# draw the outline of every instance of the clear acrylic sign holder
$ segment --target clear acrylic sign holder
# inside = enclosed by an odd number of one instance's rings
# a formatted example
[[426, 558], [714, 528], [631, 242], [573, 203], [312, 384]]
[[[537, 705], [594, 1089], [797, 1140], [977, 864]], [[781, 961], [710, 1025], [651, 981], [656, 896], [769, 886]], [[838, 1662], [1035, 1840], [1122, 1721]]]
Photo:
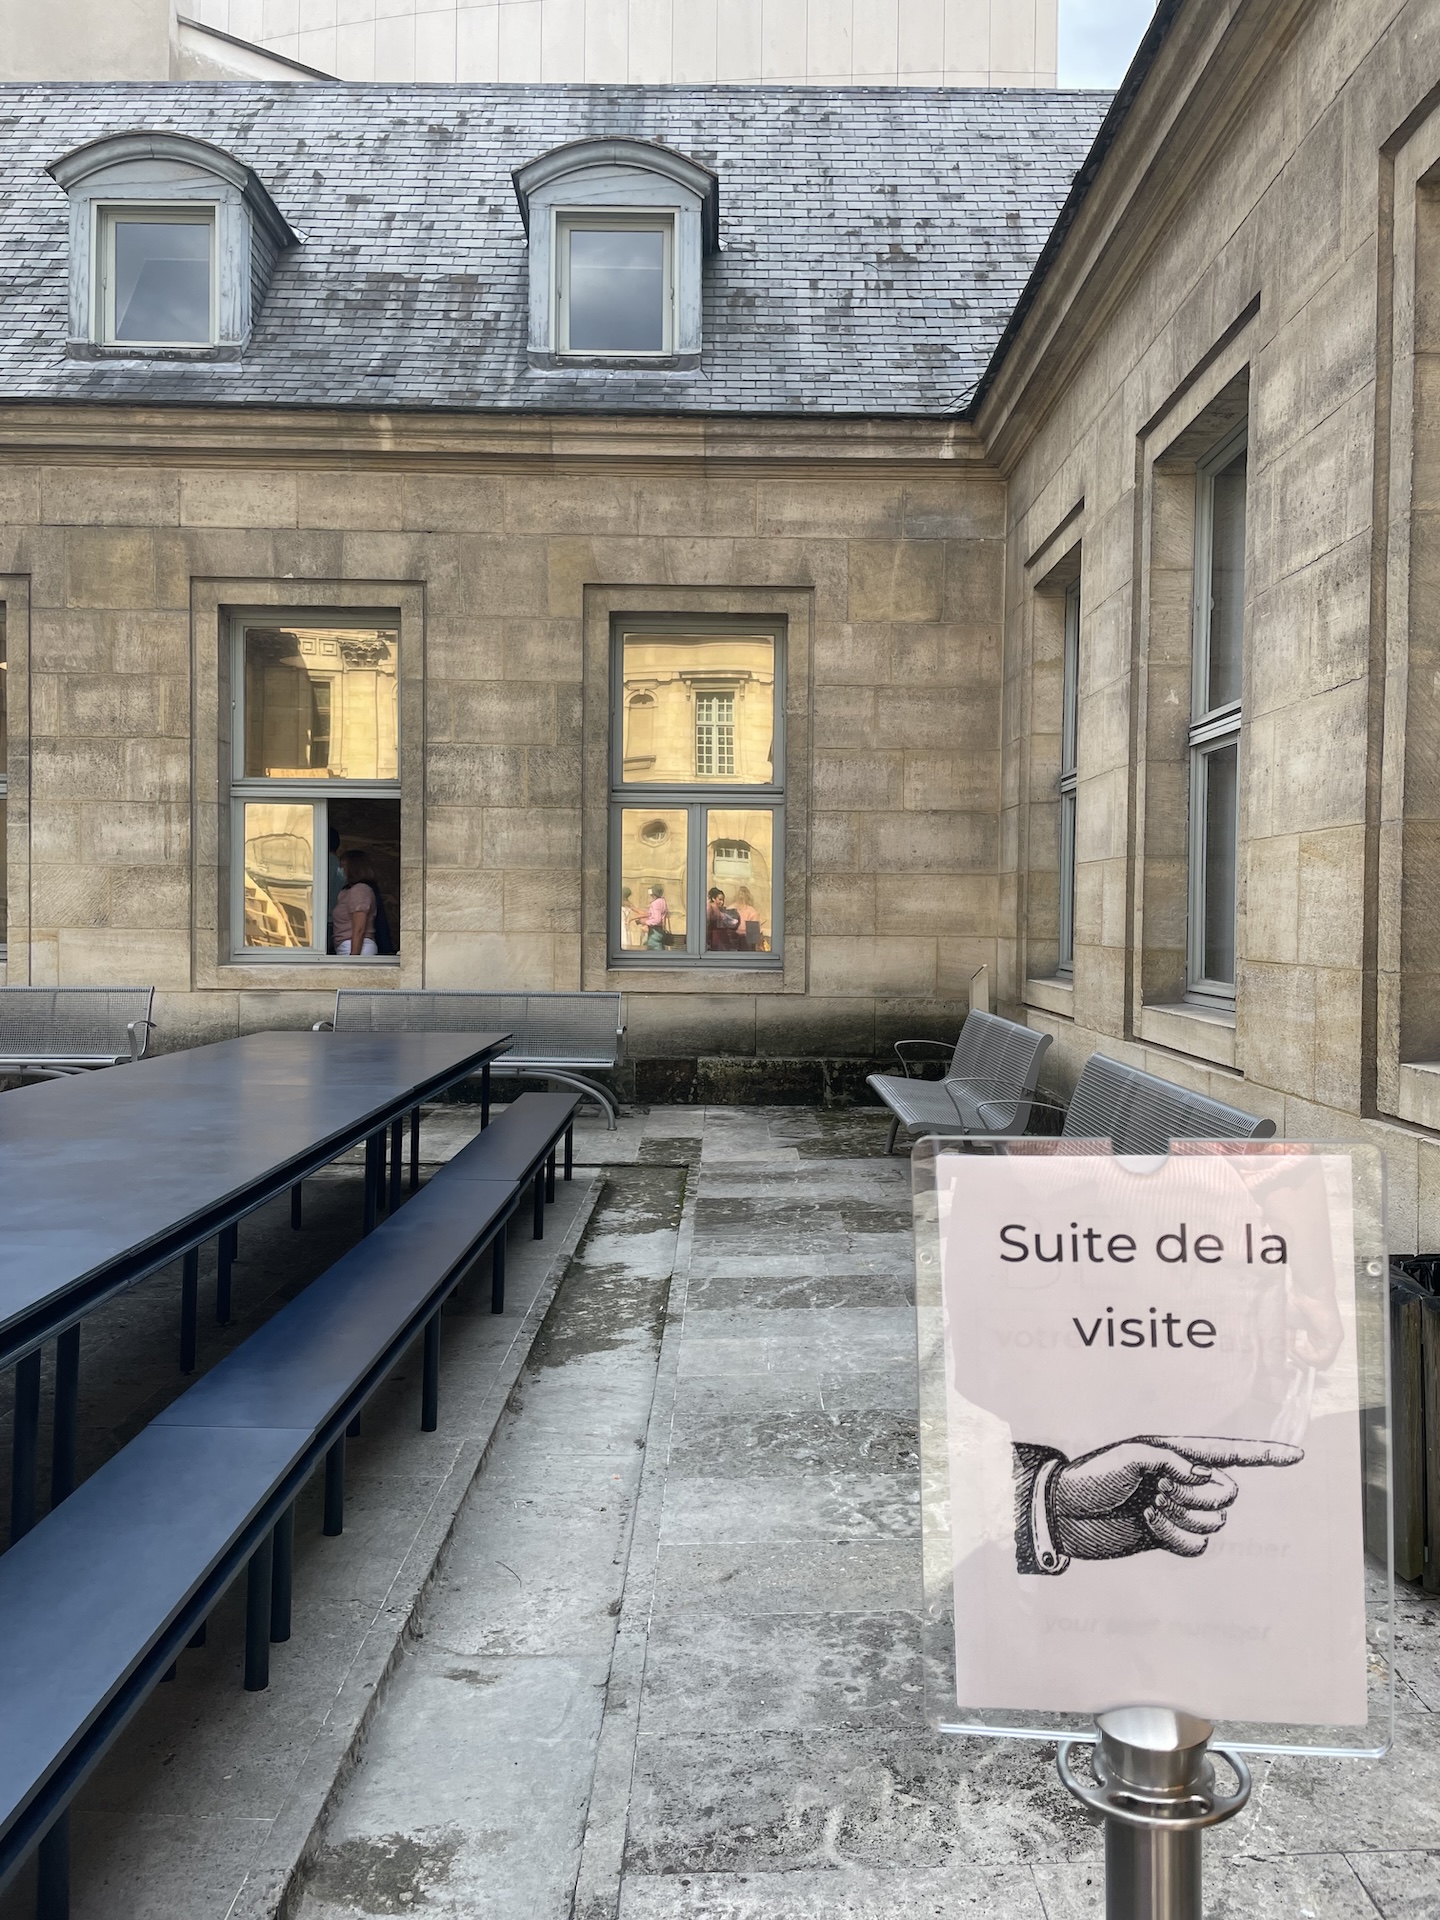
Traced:
[[[1169, 1156], [1117, 1157], [1107, 1143], [1044, 1138], [979, 1141], [928, 1137], [912, 1150], [923, 1530], [923, 1670], [927, 1719], [942, 1734], [1057, 1742], [1064, 1785], [1106, 1826], [1109, 1920], [1200, 1920], [1200, 1833], [1243, 1807], [1250, 1787], [1244, 1754], [1379, 1758], [1391, 1746], [1394, 1710], [1388, 1283], [1383, 1156], [1373, 1146], [1282, 1141], [1176, 1142]], [[1182, 1618], [1171, 1634], [1164, 1603], [1149, 1606], [1150, 1654], [1126, 1633], [1121, 1596], [1137, 1565], [1169, 1596], [1186, 1594], [1185, 1557], [1215, 1543], [1176, 1532], [1163, 1507], [1185, 1526], [1225, 1529], [1205, 1578], [1232, 1584], [1187, 1590], [1242, 1594], [1261, 1652], [1225, 1640], [1226, 1623]], [[1130, 1473], [1176, 1430], [1185, 1435], [1240, 1432], [1252, 1438], [1189, 1441], [1194, 1486], [1151, 1478], [1119, 1522], [1162, 1530], [1171, 1554], [1130, 1536], [1116, 1546], [1114, 1516], [1087, 1517], [1086, 1496], [1113, 1460]], [[1277, 1495], [1325, 1501], [1290, 1566], [1273, 1564]], [[1217, 1380], [1258, 1379], [1248, 1427], [1218, 1404], [1214, 1421], [1195, 1416], [1213, 1349]], [[1189, 1380], [1172, 1410], [1162, 1390], [1144, 1419], [1114, 1389], [1129, 1377], [1166, 1381]], [[1149, 1243], [1163, 1168], [1192, 1218]], [[1228, 1237], [1211, 1235], [1197, 1191], [1219, 1195]], [[1046, 1348], [1028, 1377], [1017, 1354], [987, 1357], [1008, 1342]], [[1340, 1579], [1316, 1579], [1312, 1538], [1322, 1534]], [[1312, 1224], [1293, 1248], [1271, 1227], [1302, 1216]], [[1240, 1302], [1244, 1312], [1195, 1311], [1195, 1299]], [[1131, 1226], [1108, 1242], [1128, 1267], [1106, 1269], [1108, 1226]], [[1327, 1687], [1320, 1667], [1345, 1669], [1349, 1690]], [[1118, 1362], [1121, 1343], [1140, 1349], [1132, 1375]], [[1108, 1421], [1128, 1453], [1096, 1444]], [[1309, 1480], [1273, 1471], [1307, 1457]], [[1292, 1719], [1271, 1711], [1284, 1698], [1303, 1703]], [[1323, 1717], [1344, 1692], [1343, 1718]], [[1058, 1628], [1084, 1629], [1068, 1645]], [[1234, 1777], [1219, 1781], [1211, 1755]]]

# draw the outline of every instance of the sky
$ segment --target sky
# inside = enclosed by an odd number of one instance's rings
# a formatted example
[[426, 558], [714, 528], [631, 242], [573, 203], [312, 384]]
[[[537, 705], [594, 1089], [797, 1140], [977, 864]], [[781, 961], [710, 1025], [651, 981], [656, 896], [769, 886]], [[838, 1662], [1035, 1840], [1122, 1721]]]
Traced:
[[1153, 13], [1155, 0], [1060, 0], [1058, 86], [1115, 88], [1123, 76]]

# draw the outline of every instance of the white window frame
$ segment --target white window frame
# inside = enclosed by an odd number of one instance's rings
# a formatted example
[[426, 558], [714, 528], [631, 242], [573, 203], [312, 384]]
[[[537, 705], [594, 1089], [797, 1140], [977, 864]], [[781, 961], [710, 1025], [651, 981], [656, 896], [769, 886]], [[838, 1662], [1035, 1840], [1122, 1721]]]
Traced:
[[[99, 204], [95, 211], [95, 267], [92, 277], [96, 301], [94, 337], [101, 345], [156, 350], [171, 348], [200, 348], [217, 345], [219, 300], [218, 233], [214, 207], [201, 202], [158, 205], [142, 201]], [[117, 339], [114, 306], [115, 276], [114, 256], [116, 227], [127, 223], [205, 225], [209, 234], [209, 328], [203, 339], [151, 341]]]
[[[328, 800], [338, 798], [391, 800], [401, 805], [400, 766], [393, 779], [357, 780], [319, 774], [306, 778], [245, 775], [244, 641], [247, 628], [315, 629], [371, 626], [396, 633], [397, 658], [405, 642], [398, 613], [312, 607], [301, 609], [258, 609], [232, 615], [230, 654], [231, 753], [230, 812], [230, 961], [242, 964], [399, 966], [400, 954], [339, 956], [327, 952], [329, 924], [328, 877]], [[244, 811], [246, 804], [306, 805], [312, 808], [312, 945], [307, 948], [251, 948], [244, 946]], [[397, 704], [401, 677], [397, 669]]]
[[1078, 780], [1078, 701], [1081, 586], [1078, 578], [1065, 590], [1060, 769], [1058, 784], [1059, 804], [1059, 892], [1057, 977], [1073, 978], [1074, 960], [1076, 856], [1076, 819]]
[[[650, 615], [613, 620], [611, 640], [611, 777], [609, 813], [608, 951], [610, 967], [680, 970], [780, 970], [784, 960], [784, 887], [786, 836], [785, 730], [787, 629], [784, 622], [705, 616], [672, 618]], [[624, 648], [626, 637], [722, 638], [727, 635], [772, 637], [774, 648], [772, 781], [742, 784], [699, 775], [688, 781], [652, 781], [624, 776]], [[711, 811], [767, 811], [772, 815], [771, 944], [767, 952], [707, 951], [705, 818]], [[625, 947], [622, 919], [623, 813], [647, 808], [687, 814], [687, 927], [685, 947], [661, 952]], [[702, 679], [696, 682], [701, 691], [717, 690]]]
[[[1243, 425], [1218, 445], [1197, 467], [1195, 530], [1191, 715], [1188, 737], [1190, 769], [1186, 999], [1202, 1004], [1234, 1009], [1237, 982], [1212, 980], [1205, 972], [1207, 898], [1206, 874], [1209, 833], [1207, 763], [1216, 752], [1234, 746], [1237, 753], [1237, 810], [1235, 858], [1236, 900], [1232, 902], [1232, 926], [1238, 935], [1239, 832], [1238, 767], [1243, 705], [1239, 697], [1212, 710], [1209, 704], [1213, 547], [1213, 506], [1215, 477], [1248, 448], [1248, 429]], [[1245, 541], [1249, 549], [1248, 487], [1245, 505]]]
[[[660, 360], [674, 357], [676, 325], [676, 209], [655, 211], [557, 208], [553, 213], [553, 236], [551, 254], [553, 265], [552, 309], [557, 354], [571, 360]], [[569, 343], [570, 234], [577, 231], [661, 231], [664, 236], [662, 343], [659, 349], [572, 349]]]

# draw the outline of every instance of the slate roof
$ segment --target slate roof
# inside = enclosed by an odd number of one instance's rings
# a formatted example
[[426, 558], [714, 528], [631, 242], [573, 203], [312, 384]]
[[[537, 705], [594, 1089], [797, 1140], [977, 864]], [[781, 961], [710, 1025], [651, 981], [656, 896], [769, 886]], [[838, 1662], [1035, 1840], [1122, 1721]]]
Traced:
[[[1111, 96], [1094, 92], [726, 87], [138, 83], [0, 86], [0, 400], [734, 414], [920, 415], [961, 411], [971, 398], [1100, 124]], [[43, 168], [66, 151], [106, 133], [145, 128], [184, 131], [217, 143], [255, 170], [305, 244], [282, 255], [242, 361], [208, 365], [66, 359], [67, 200]], [[722, 254], [705, 262], [703, 366], [691, 372], [538, 371], [527, 364], [527, 249], [510, 177], [512, 169], [566, 140], [606, 132], [661, 140], [719, 173]]]

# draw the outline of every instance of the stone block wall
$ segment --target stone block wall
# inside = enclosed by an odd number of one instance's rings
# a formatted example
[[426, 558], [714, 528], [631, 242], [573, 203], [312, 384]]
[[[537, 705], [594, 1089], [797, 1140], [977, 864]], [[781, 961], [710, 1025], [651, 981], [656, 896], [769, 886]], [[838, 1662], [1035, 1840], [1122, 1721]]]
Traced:
[[[401, 624], [402, 956], [384, 977], [427, 986], [622, 987], [628, 994], [632, 1052], [687, 1085], [730, 1070], [695, 1063], [748, 1059], [757, 1093], [768, 1080], [755, 1062], [851, 1062], [768, 1073], [776, 1085], [849, 1085], [898, 1035], [954, 1032], [968, 1002], [970, 974], [995, 962], [1000, 930], [998, 809], [1004, 488], [951, 435], [921, 430], [867, 458], [664, 462], [605, 451], [606, 427], [587, 424], [590, 460], [504, 459], [489, 428], [453, 428], [443, 462], [403, 447], [404, 423], [348, 424], [344, 458], [325, 454], [325, 425], [304, 462], [285, 458], [281, 422], [206, 422], [204, 460], [186, 457], [185, 437], [199, 431], [139, 420], [75, 416], [64, 458], [8, 455], [0, 479], [0, 599], [5, 600], [11, 675], [10, 982], [153, 981], [159, 989], [159, 1046], [320, 1017], [336, 984], [356, 984], [342, 960], [305, 965], [236, 962], [225, 948], [220, 910], [227, 859], [225, 609], [393, 610]], [[764, 615], [787, 623], [790, 689], [783, 973], [625, 971], [607, 964], [608, 628], [614, 612]]]

